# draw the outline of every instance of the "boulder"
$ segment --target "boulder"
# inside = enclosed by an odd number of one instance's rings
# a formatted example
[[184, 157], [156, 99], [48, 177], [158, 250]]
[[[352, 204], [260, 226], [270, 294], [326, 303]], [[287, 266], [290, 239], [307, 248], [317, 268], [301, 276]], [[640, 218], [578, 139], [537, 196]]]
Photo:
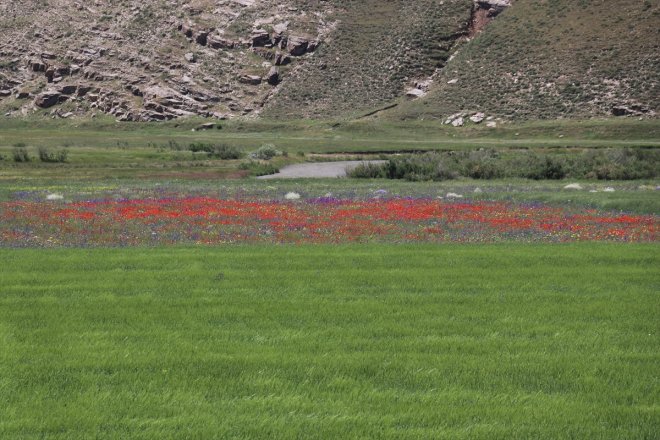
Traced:
[[196, 61], [196, 57], [194, 53], [190, 52], [189, 52], [184, 55], [185, 60], [189, 62], [189, 63], [193, 63]]
[[250, 75], [245, 75], [238, 78], [241, 83], [252, 85], [257, 85], [261, 84], [262, 80], [262, 76]]
[[[461, 113], [456, 113], [448, 117], [444, 122], [445, 125], [463, 126], [464, 122], [464, 118], [465, 114], [464, 112], [459, 112]], [[455, 122], [459, 120], [460, 118], [460, 122], [457, 122], [457, 125], [454, 125]]]
[[287, 43], [286, 48], [289, 54], [293, 56], [301, 56], [307, 53], [310, 43], [308, 38], [300, 36], [296, 36], [292, 35], [287, 39]]
[[52, 90], [46, 91], [36, 96], [34, 103], [37, 106], [41, 108], [48, 108], [53, 106], [57, 104], [60, 100], [62, 96], [59, 92]]
[[195, 130], [208, 130], [212, 129], [216, 127], [216, 124], [212, 122], [208, 123], [205, 123], [198, 126], [197, 126]]
[[650, 112], [649, 109], [639, 104], [635, 104], [627, 106], [623, 105], [614, 106], [612, 109], [612, 116], [626, 116], [630, 115], [639, 116]]
[[195, 40], [199, 45], [206, 46], [208, 41], [208, 37], [209, 33], [205, 31], [202, 31], [197, 34]]
[[207, 37], [207, 45], [212, 48], [217, 49], [232, 49], [240, 45], [238, 42], [216, 35], [211, 35]]
[[464, 121], [463, 117], [459, 117], [451, 121], [451, 125], [455, 127], [460, 127], [464, 125]]
[[279, 23], [274, 25], [273, 28], [273, 32], [277, 35], [281, 35], [288, 30], [288, 22], [283, 22], [285, 23]]
[[266, 30], [258, 29], [253, 31], [251, 38], [252, 47], [262, 47], [271, 44], [271, 39], [269, 34]]
[[477, 124], [482, 122], [485, 118], [485, 114], [483, 112], [480, 112], [476, 113], [469, 118], [472, 122], [477, 123]]
[[275, 59], [274, 59], [276, 67], [277, 66], [282, 66], [287, 65], [291, 62], [291, 58], [289, 56], [278, 51], [275, 55]]
[[277, 85], [280, 81], [280, 72], [278, 67], [276, 66], [272, 66], [269, 71], [266, 77], [267, 82], [271, 85], [273, 86]]
[[36, 60], [32, 60], [28, 63], [30, 68], [33, 72], [44, 72], [48, 69], [48, 65], [40, 61]]
[[84, 96], [92, 90], [92, 87], [86, 86], [82, 86], [82, 85], [77, 87], [77, 96], [81, 97]]
[[64, 85], [58, 87], [57, 90], [60, 94], [69, 95], [76, 93], [78, 87], [75, 85]]
[[422, 90], [417, 88], [413, 88], [406, 91], [406, 96], [413, 99], [421, 97], [425, 95], [427, 93]]

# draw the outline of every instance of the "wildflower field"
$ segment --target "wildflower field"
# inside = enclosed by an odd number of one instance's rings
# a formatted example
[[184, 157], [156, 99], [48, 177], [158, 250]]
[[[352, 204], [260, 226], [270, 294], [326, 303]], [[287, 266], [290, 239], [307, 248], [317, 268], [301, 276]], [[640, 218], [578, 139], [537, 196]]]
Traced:
[[603, 213], [588, 209], [571, 209], [535, 204], [492, 202], [468, 202], [421, 199], [385, 199], [355, 200], [326, 197], [304, 200], [272, 200], [260, 201], [177, 196], [173, 197], [125, 200], [97, 200], [66, 203], [58, 200], [40, 201], [13, 201], [0, 203], [0, 245], [16, 247], [27, 246], [118, 246], [184, 244], [269, 243], [423, 242], [482, 242], [517, 241], [539, 242], [606, 241], [650, 242], [655, 240], [660, 222], [656, 216]]
[[657, 189], [651, 182], [586, 184], [583, 191], [563, 190], [564, 184], [497, 182], [477, 189], [475, 182], [429, 183], [342, 181], [308, 182], [104, 182], [39, 184], [16, 182], [0, 186], [0, 438], [22, 439], [153, 438], [319, 439], [338, 438], [500, 439], [651, 438], [660, 429], [657, 372], [660, 356], [657, 317], [660, 312]]

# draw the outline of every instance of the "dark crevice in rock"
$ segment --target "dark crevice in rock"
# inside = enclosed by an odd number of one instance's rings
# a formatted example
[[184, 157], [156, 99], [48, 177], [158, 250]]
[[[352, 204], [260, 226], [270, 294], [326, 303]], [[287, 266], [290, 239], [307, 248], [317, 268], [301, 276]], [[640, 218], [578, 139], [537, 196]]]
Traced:
[[508, 7], [511, 5], [511, 0], [475, 0], [472, 10], [467, 36], [471, 38], [480, 32], [494, 19]]

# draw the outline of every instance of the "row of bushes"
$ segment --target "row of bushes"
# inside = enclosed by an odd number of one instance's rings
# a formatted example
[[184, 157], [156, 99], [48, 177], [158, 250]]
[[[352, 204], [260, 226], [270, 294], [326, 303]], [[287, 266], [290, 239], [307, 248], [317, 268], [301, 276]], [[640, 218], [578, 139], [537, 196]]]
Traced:
[[[41, 162], [52, 163], [64, 163], [68, 161], [68, 151], [65, 149], [54, 150], [44, 147], [39, 147], [38, 152], [38, 157]], [[26, 147], [19, 146], [14, 148], [12, 151], [12, 158], [14, 162], [21, 163], [31, 162], [33, 159]], [[0, 160], [5, 160], [4, 156], [0, 156]]]
[[[243, 158], [245, 155], [241, 149], [224, 143], [219, 144], [205, 143], [191, 143], [187, 145], [181, 145], [174, 141], [169, 141], [168, 148], [178, 151], [190, 151], [194, 153], [207, 153], [209, 158], [217, 158], [223, 160], [234, 160]], [[68, 158], [68, 152], [65, 148], [55, 151], [41, 146], [38, 150], [38, 158], [43, 162], [66, 162]], [[276, 149], [274, 145], [270, 144], [264, 144], [257, 150], [249, 154], [249, 159], [260, 160], [269, 160], [277, 156], [287, 156], [287, 153]], [[19, 144], [12, 150], [12, 157], [15, 162], [31, 162], [33, 159], [28, 150], [24, 144]], [[0, 161], [6, 158], [0, 155]]]
[[[244, 154], [242, 150], [236, 147], [223, 143], [219, 144], [195, 142], [187, 145], [182, 145], [175, 141], [168, 141], [168, 148], [178, 151], [191, 151], [194, 153], [206, 152], [209, 157], [225, 160], [238, 159], [242, 158]], [[250, 153], [249, 158], [257, 160], [269, 160], [277, 156], [287, 156], [287, 153], [279, 150], [272, 144], [265, 144], [255, 151]]]
[[625, 180], [658, 178], [659, 149], [606, 149], [590, 150], [580, 153], [540, 153], [528, 151], [514, 153], [501, 153], [492, 149], [482, 149], [474, 151], [448, 151], [393, 157], [383, 164], [362, 164], [349, 173], [352, 178], [374, 178], [403, 179], [411, 181], [440, 181], [463, 177], [478, 179], [513, 178], [525, 178], [537, 180], [551, 180], [569, 178], [582, 179]]

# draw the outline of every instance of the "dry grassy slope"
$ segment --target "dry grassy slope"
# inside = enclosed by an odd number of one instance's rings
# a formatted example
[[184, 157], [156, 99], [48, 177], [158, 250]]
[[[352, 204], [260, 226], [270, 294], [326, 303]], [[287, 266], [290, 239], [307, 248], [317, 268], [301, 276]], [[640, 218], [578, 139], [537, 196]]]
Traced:
[[456, 38], [456, 34], [466, 30], [470, 19], [473, 0], [388, 0], [333, 0], [334, 4], [341, 8], [337, 16], [339, 24], [327, 42], [314, 55], [314, 60], [302, 65], [287, 78], [279, 89], [266, 105], [265, 114], [272, 117], [319, 117], [356, 115], [383, 106], [403, 95], [406, 88], [434, 73], [436, 68], [443, 65]]
[[[487, 114], [519, 119], [570, 117], [584, 117], [625, 113], [652, 115], [660, 111], [660, 3], [655, 0], [632, 0], [615, 2], [608, 0], [517, 0], [510, 8], [496, 19], [484, 32], [463, 46], [437, 78], [431, 93], [422, 99], [405, 103], [390, 112], [389, 118], [442, 118], [460, 111], [483, 111]], [[452, 79], [459, 79], [456, 84], [446, 84]]]

